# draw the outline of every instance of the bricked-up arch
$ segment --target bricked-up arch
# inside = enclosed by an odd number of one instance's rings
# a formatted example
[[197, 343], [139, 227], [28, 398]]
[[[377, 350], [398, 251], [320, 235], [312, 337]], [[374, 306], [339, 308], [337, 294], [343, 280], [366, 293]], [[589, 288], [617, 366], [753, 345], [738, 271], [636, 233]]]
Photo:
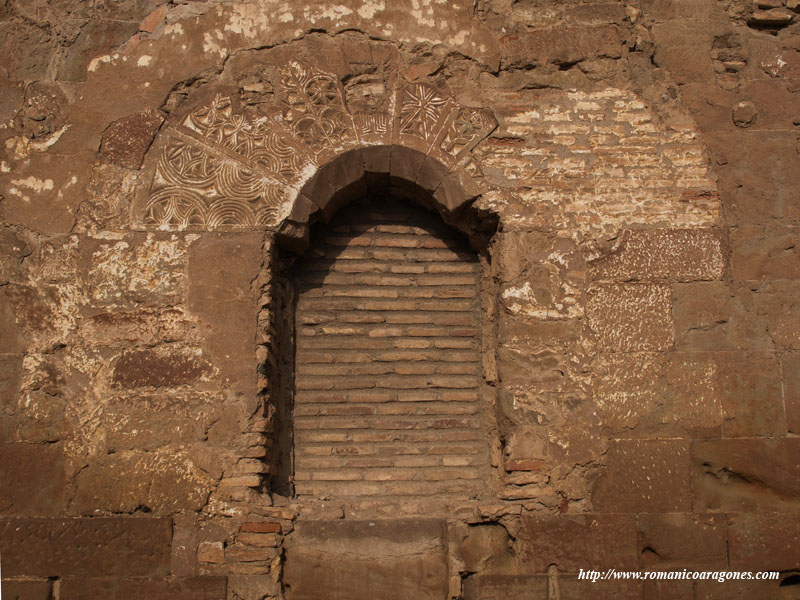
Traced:
[[435, 503], [440, 512], [460, 506], [489, 489], [489, 449], [497, 436], [495, 419], [485, 391], [493, 376], [492, 294], [488, 247], [498, 224], [495, 215], [474, 208], [477, 192], [463, 176], [454, 177], [443, 164], [415, 150], [399, 146], [373, 146], [346, 152], [321, 168], [300, 191], [292, 211], [275, 236], [270, 316], [278, 346], [268, 353], [276, 358], [274, 367], [265, 365], [269, 378], [279, 382], [268, 394], [275, 444], [271, 450], [270, 489], [304, 498], [345, 497], [375, 511], [396, 509], [387, 499], [402, 503], [413, 514], [422, 514]]
[[[291, 294], [285, 277], [273, 277], [283, 262], [278, 258], [306, 249], [311, 224], [328, 220], [339, 208], [369, 192], [407, 199], [432, 209], [467, 236], [471, 246], [483, 256], [485, 281], [488, 241], [497, 226], [496, 216], [473, 208], [486, 185], [473, 151], [498, 125], [490, 109], [461, 105], [438, 81], [386, 77], [379, 97], [367, 107], [349, 104], [339, 76], [293, 60], [283, 64], [268, 65], [272, 100], [253, 106], [244, 101], [238, 87], [220, 83], [197, 90], [165, 119], [145, 157], [142, 175], [131, 208], [131, 228], [152, 231], [264, 231], [266, 260], [262, 277], [253, 282], [260, 296], [259, 334], [256, 339], [261, 403], [242, 433], [247, 446], [231, 486], [291, 493], [291, 425], [289, 417], [292, 367], [283, 361], [293, 353], [292, 332], [285, 328], [291, 321]], [[247, 497], [249, 490], [239, 488], [238, 496]]]
[[328, 498], [358, 502], [465, 500], [485, 490], [488, 477], [488, 449], [482, 402], [480, 264], [464, 238], [436, 215], [401, 199], [392, 198], [387, 191], [368, 195], [337, 213], [329, 223], [315, 229], [310, 250], [294, 265], [295, 303], [294, 488], [298, 498]]

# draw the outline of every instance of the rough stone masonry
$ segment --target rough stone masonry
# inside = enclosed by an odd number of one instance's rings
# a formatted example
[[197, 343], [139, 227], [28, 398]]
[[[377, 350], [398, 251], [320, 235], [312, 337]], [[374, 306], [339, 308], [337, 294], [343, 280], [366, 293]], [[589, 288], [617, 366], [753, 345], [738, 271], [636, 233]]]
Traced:
[[[300, 600], [711, 599], [781, 600], [800, 597], [800, 6], [796, 0], [297, 0], [0, 0], [0, 549], [3, 597], [31, 600], [118, 599]], [[779, 571], [777, 581], [587, 581], [578, 572], [609, 569]]]

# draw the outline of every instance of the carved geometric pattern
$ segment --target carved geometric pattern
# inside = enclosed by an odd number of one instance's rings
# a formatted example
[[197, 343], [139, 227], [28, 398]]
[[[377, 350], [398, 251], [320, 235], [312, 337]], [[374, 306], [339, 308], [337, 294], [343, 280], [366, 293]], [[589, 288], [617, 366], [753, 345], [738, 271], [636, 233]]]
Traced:
[[394, 99], [379, 112], [350, 112], [341, 83], [336, 75], [293, 61], [283, 67], [277, 93], [279, 113], [248, 117], [228, 95], [221, 94], [191, 110], [182, 120], [165, 124], [147, 156], [147, 183], [133, 203], [134, 224], [147, 230], [276, 228], [298, 190], [318, 166], [341, 152], [368, 144], [406, 144], [429, 153], [450, 168], [460, 163], [469, 172], [480, 175], [478, 165], [470, 159], [472, 149], [498, 126], [489, 110], [462, 107], [440, 89], [424, 82], [406, 83], [389, 96]]
[[355, 115], [354, 119], [357, 129], [362, 137], [368, 135], [383, 135], [388, 132], [391, 121], [391, 116], [386, 113], [377, 113], [373, 114], [365, 114]]
[[497, 127], [497, 122], [489, 110], [483, 109], [478, 109], [467, 107], [462, 107], [453, 111], [444, 130], [444, 135], [439, 145], [441, 149], [451, 155], [454, 159], [458, 160]]
[[345, 105], [344, 95], [340, 81], [335, 75], [325, 73], [293, 61], [282, 69], [281, 85], [285, 98], [282, 116], [284, 124], [316, 153], [327, 147], [337, 147], [354, 136], [353, 120]]
[[433, 86], [423, 83], [419, 83], [407, 86], [402, 95], [400, 113], [400, 133], [417, 135], [426, 140], [430, 139], [439, 122], [444, 109], [448, 102], [448, 98], [444, 96]]

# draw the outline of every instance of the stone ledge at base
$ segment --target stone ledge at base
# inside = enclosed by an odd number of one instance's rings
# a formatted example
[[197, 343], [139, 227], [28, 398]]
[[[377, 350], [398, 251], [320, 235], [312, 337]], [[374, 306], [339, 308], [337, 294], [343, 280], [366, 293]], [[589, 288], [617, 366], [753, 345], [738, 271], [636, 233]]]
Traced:
[[285, 568], [283, 581], [287, 600], [407, 600], [440, 600], [448, 595], [447, 530], [445, 520], [412, 520], [372, 521], [315, 521], [298, 524], [295, 533], [287, 539]]

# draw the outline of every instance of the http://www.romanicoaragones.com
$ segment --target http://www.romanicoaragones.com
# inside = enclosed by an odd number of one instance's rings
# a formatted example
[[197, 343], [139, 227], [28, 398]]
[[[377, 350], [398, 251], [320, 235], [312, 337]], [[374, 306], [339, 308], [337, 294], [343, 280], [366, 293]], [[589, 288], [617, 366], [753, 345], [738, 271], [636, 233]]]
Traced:
[[598, 581], [615, 580], [709, 580], [721, 582], [732, 580], [777, 580], [780, 576], [779, 572], [775, 571], [758, 572], [744, 571], [695, 571], [688, 569], [676, 571], [621, 571], [611, 568], [603, 571], [579, 569], [578, 579], [590, 580], [593, 584]]

